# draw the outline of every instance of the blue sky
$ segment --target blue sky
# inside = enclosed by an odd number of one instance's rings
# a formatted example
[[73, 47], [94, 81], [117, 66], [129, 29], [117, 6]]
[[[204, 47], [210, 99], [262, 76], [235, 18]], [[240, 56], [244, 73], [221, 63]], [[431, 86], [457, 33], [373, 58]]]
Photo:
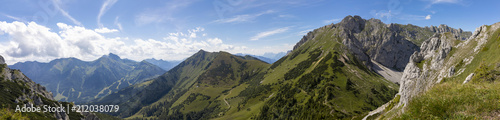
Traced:
[[227, 51], [233, 53], [245, 53], [259, 55], [266, 53], [275, 53], [288, 51], [306, 32], [325, 25], [338, 22], [348, 15], [359, 15], [365, 19], [376, 18], [388, 23], [412, 24], [422, 26], [446, 24], [452, 27], [470, 31], [484, 24], [488, 25], [500, 21], [500, 2], [496, 0], [483, 0], [479, 2], [470, 0], [354, 0], [347, 1], [335, 0], [190, 0], [151, 0], [145, 1], [127, 0], [2, 0], [0, 6], [0, 55], [4, 56], [8, 64], [24, 61], [37, 61], [46, 62], [59, 58], [74, 57], [84, 60], [93, 60], [105, 54], [114, 53], [126, 58], [138, 61], [149, 58], [169, 60], [181, 60], [202, 49], [209, 51]]

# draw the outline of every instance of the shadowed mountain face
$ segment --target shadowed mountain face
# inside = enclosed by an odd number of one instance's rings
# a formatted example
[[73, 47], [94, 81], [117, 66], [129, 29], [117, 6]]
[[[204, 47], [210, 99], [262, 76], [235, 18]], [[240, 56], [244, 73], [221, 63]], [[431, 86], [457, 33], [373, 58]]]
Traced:
[[47, 87], [49, 91], [53, 92], [56, 100], [65, 101], [84, 102], [92, 100], [111, 93], [127, 86], [145, 81], [145, 80], [153, 78], [164, 73], [164, 70], [146, 61], [138, 62], [126, 59], [122, 59], [118, 56], [114, 54], [108, 54], [110, 55], [105, 55], [96, 60], [89, 62], [84, 61], [74, 58], [69, 58], [57, 59], [47, 63], [31, 62], [17, 63], [9, 67], [17, 69], [22, 71], [34, 81], [39, 83]]
[[19, 112], [20, 111], [15, 112], [17, 106], [29, 106], [40, 107], [41, 111], [45, 110], [41, 107], [45, 105], [53, 107], [63, 107], [70, 106], [68, 102], [61, 102], [55, 101], [51, 92], [47, 91], [45, 87], [32, 81], [31, 79], [24, 75], [21, 71], [14, 69], [10, 68], [2, 61], [4, 57], [0, 56], [0, 119], [87, 119], [99, 119], [92, 113], [80, 113], [68, 111], [64, 112]]

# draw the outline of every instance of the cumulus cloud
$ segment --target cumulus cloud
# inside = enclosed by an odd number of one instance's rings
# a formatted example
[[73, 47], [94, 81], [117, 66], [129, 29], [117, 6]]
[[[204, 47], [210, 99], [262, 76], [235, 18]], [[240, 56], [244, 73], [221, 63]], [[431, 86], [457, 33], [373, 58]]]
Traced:
[[118, 32], [118, 30], [116, 29], [109, 29], [105, 27], [100, 28], [96, 29], [93, 31], [100, 33], [109, 33]]
[[270, 36], [276, 34], [285, 32], [289, 30], [289, 27], [283, 27], [285, 28], [280, 28], [268, 31], [261, 32], [256, 35], [250, 38], [252, 39], [249, 40], [255, 41], [265, 37]]
[[[7, 36], [8, 40], [0, 43], [0, 55], [4, 56], [8, 64], [13, 64], [17, 62], [30, 61], [34, 61], [47, 62], [54, 59], [61, 58], [73, 57], [87, 61], [94, 60], [103, 55], [110, 53], [114, 53], [124, 58], [140, 61], [144, 59], [153, 58], [168, 60], [181, 60], [192, 55], [201, 49], [208, 51], [227, 51], [233, 53], [238, 53], [247, 52], [248, 48], [245, 46], [237, 46], [224, 43], [222, 39], [215, 37], [209, 37], [203, 32], [205, 29], [200, 27], [182, 32], [170, 33], [164, 38], [159, 40], [151, 39], [137, 39], [131, 40], [128, 38], [119, 38], [121, 37], [109, 38], [104, 36], [96, 30], [89, 29], [79, 26], [74, 26], [63, 23], [58, 23], [57, 26], [60, 30], [56, 31], [33, 22], [28, 23], [16, 22], [9, 23], [1, 21], [0, 24], [0, 35]], [[196, 36], [201, 33], [204, 36]]]
[[424, 18], [427, 20], [431, 19], [431, 15], [428, 15]]
[[10, 23], [4, 22], [0, 22], [0, 29], [4, 34], [8, 34], [11, 40], [8, 45], [2, 45], [3, 53], [13, 57], [21, 57], [34, 56], [39, 54], [43, 54], [49, 57], [55, 57], [60, 55], [58, 51], [64, 46], [61, 43], [62, 39], [55, 33], [51, 32], [49, 28], [42, 26], [32, 22], [25, 24], [17, 21]]

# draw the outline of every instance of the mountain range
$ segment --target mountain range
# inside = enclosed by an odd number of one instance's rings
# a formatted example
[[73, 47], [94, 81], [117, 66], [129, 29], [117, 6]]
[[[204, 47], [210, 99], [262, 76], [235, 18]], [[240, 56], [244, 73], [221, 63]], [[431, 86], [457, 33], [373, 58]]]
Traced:
[[166, 72], [157, 66], [145, 61], [137, 62], [126, 59], [122, 59], [117, 55], [110, 53], [109, 55], [105, 55], [93, 61], [88, 62], [73, 58], [64, 58], [51, 61], [47, 63], [33, 62], [22, 62], [9, 66], [14, 69], [18, 69], [24, 73], [35, 82], [39, 83], [48, 88], [48, 90], [55, 94], [55, 100], [61, 101], [82, 102], [87, 102], [96, 98], [107, 95], [127, 86], [146, 81], [146, 80], [154, 78]]
[[[93, 113], [88, 113], [67, 111], [53, 112], [25, 112], [15, 111], [17, 107], [26, 105], [27, 106], [31, 106], [43, 108], [41, 106], [61, 107], [65, 107], [66, 106], [71, 107], [74, 105], [72, 103], [55, 101], [51, 92], [47, 91], [45, 87], [32, 81], [31, 79], [24, 75], [21, 71], [14, 69], [9, 68], [4, 62], [4, 58], [0, 55], [0, 119], [37, 119], [42, 120], [49, 119], [59, 119], [63, 120], [74, 119], [98, 119], [97, 115]], [[45, 110], [44, 108], [39, 111]]]
[[[15, 64], [10, 68], [17, 68], [26, 73], [26, 77], [18, 70], [11, 70], [4, 63], [2, 69], [2, 94], [5, 98], [1, 107], [9, 109], [9, 105], [18, 104], [20, 99], [37, 105], [43, 99], [53, 100], [51, 93], [46, 91], [43, 86], [56, 91], [55, 99], [70, 101], [77, 99], [85, 99], [88, 104], [119, 105], [121, 111], [107, 114], [120, 118], [133, 119], [288, 119], [478, 119], [500, 119], [500, 87], [500, 57], [495, 55], [500, 53], [500, 23], [482, 26], [471, 32], [453, 28], [446, 25], [423, 27], [391, 23], [386, 24], [377, 19], [364, 19], [358, 16], [347, 16], [338, 23], [324, 26], [309, 32], [285, 55], [272, 63], [255, 56], [238, 54], [234, 55], [223, 51], [215, 52], [199, 51], [166, 72], [161, 68], [146, 61], [138, 62], [120, 58], [113, 54], [106, 55], [92, 62], [86, 62], [73, 58], [58, 59], [48, 63], [28, 62]], [[76, 119], [91, 116], [102, 116], [102, 114], [92, 114], [74, 113], [68, 117]], [[83, 94], [75, 97], [77, 92], [95, 93], [95, 95]], [[85, 92], [84, 88], [98, 88]], [[27, 93], [19, 88], [29, 89]], [[45, 117], [38, 115], [28, 115], [32, 116]], [[152, 59], [148, 61], [159, 61]]]
[[[219, 59], [224, 52], [212, 53], [200, 51], [161, 77], [148, 83], [134, 85], [102, 98], [95, 102], [101, 104], [114, 104], [129, 105], [130, 109], [113, 115], [128, 118], [190, 119], [212, 118], [225, 119], [284, 119], [288, 118], [309, 119], [330, 119], [361, 118], [370, 111], [387, 102], [397, 93], [398, 86], [393, 82], [387, 80], [374, 70], [374, 66], [379, 65], [396, 71], [406, 64], [399, 65], [398, 62], [386, 62], [380, 58], [389, 57], [402, 62], [414, 52], [419, 50], [416, 44], [422, 42], [425, 37], [437, 33], [428, 28], [423, 28], [411, 25], [385, 24], [375, 19], [365, 20], [357, 16], [349, 16], [337, 24], [333, 24], [322, 27], [308, 33], [294, 48], [290, 53], [271, 65], [267, 65], [262, 61], [257, 65], [250, 65], [258, 68], [241, 67], [233, 69], [233, 66], [240, 66], [249, 64], [245, 62], [238, 62], [237, 58], [254, 58], [250, 56], [236, 57], [226, 53], [222, 55], [227, 59]], [[168, 90], [155, 87], [163, 82]], [[215, 70], [212, 63], [223, 63], [230, 64], [231, 68], [223, 64], [215, 64]], [[441, 28], [452, 31], [457, 30], [441, 26]], [[467, 33], [457, 32], [459, 37]], [[184, 69], [195, 72], [183, 73]], [[126, 96], [117, 100], [113, 99], [119, 96]], [[379, 36], [366, 37], [375, 33]], [[253, 71], [247, 74], [243, 71]], [[212, 83], [215, 79], [217, 84]], [[395, 47], [390, 49], [385, 48]]]

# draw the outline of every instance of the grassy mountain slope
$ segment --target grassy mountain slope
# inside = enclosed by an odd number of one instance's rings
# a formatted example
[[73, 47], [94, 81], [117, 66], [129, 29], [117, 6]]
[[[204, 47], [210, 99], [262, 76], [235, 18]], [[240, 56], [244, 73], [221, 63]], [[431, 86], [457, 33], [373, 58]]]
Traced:
[[121, 59], [117, 56], [113, 54], [108, 54], [94, 61], [87, 62], [74, 58], [66, 58], [54, 60], [48, 63], [31, 62], [17, 63], [11, 66], [12, 68], [19, 69], [35, 81], [47, 87], [50, 91], [54, 93], [56, 100], [66, 101], [85, 102], [111, 93], [127, 86], [145, 81], [145, 80], [153, 78], [165, 72], [165, 71], [158, 67], [145, 61], [137, 62], [126, 59]]
[[[168, 93], [171, 94], [177, 94], [180, 92], [185, 92], [194, 82], [198, 76], [202, 74], [204, 68], [215, 58], [216, 54], [203, 51], [199, 51], [199, 52], [195, 54], [167, 72], [159, 77], [154, 79], [125, 88], [117, 92], [97, 100], [95, 103], [102, 104], [119, 104], [123, 108], [121, 113], [113, 114], [112, 115], [123, 117], [127, 117], [132, 115], [139, 111], [143, 107], [151, 104], [157, 101]], [[176, 89], [173, 91], [171, 91], [175, 84]]]
[[[388, 101], [396, 94], [398, 86], [371, 71], [357, 60], [346, 47], [341, 43], [342, 39], [335, 36], [339, 31], [325, 27], [315, 30], [315, 38], [307, 41], [290, 53], [262, 71], [250, 76], [248, 80], [229, 77], [235, 72], [229, 72], [226, 65], [216, 63], [216, 67], [209, 67], [206, 72], [199, 77], [197, 83], [181, 96], [178, 97], [174, 94], [166, 95], [173, 99], [161, 100], [145, 108], [130, 118], [188, 119], [247, 119], [251, 118], [258, 119], [283, 119], [287, 118], [308, 119], [329, 119], [358, 118]], [[215, 71], [209, 71], [213, 68], [220, 68]], [[236, 83], [235, 79], [243, 82]], [[205, 76], [212, 75], [217, 77]], [[236, 62], [227, 62], [233, 64]]]
[[256, 117], [259, 119], [283, 119], [287, 118], [306, 119], [331, 119], [356, 118], [360, 115], [377, 107], [389, 100], [396, 92], [397, 86], [376, 74], [360, 63], [347, 49], [341, 42], [343, 40], [333, 34], [337, 33], [334, 29], [323, 27], [315, 30], [315, 38], [308, 41], [272, 65], [268, 74], [264, 77], [263, 84], [273, 85], [276, 91], [273, 91], [273, 95], [265, 103]]
[[189, 85], [185, 91], [181, 90], [185, 87], [174, 87], [173, 91], [182, 91], [177, 93], [171, 92], [158, 101], [149, 106], [145, 107], [135, 115], [129, 118], [140, 118], [143, 116], [148, 116], [145, 118], [174, 119], [192, 119], [213, 118], [223, 114], [231, 105], [228, 100], [233, 98], [227, 96], [233, 93], [234, 89], [242, 89], [240, 85], [244, 85], [250, 81], [256, 81], [255, 78], [262, 75], [264, 70], [270, 65], [252, 57], [238, 57], [225, 52], [211, 53], [217, 56], [203, 68], [204, 72], [195, 79], [178, 82], [177, 85], [185, 84]]

